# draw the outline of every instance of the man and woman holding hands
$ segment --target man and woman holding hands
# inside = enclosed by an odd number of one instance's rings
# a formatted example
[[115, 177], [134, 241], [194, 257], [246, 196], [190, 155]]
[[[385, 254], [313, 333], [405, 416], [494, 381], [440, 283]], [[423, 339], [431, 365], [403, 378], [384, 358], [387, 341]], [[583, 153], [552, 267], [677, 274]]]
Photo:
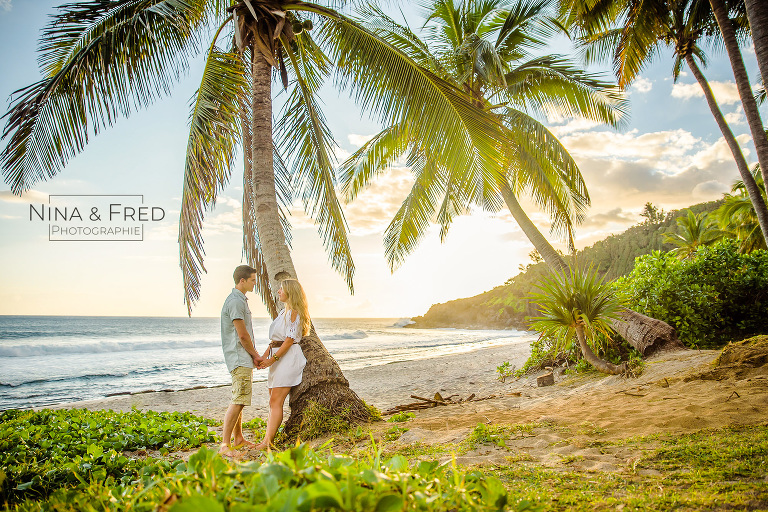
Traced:
[[[268, 449], [282, 421], [284, 402], [292, 387], [300, 384], [306, 360], [298, 343], [300, 338], [310, 332], [310, 319], [304, 290], [296, 279], [284, 279], [277, 293], [280, 301], [285, 306], [269, 327], [269, 345], [261, 356], [255, 348], [251, 317], [246, 292], [252, 292], [256, 284], [256, 269], [246, 265], [236, 267], [233, 277], [235, 285], [225, 302], [221, 312], [221, 328], [222, 346], [226, 363], [232, 378], [232, 397], [224, 419], [223, 430], [223, 440], [220, 450], [221, 455], [234, 456], [236, 448], [245, 447], [262, 450]], [[264, 439], [257, 445], [246, 440], [242, 431], [242, 411], [244, 406], [251, 404], [253, 367], [260, 369], [269, 368], [267, 384], [269, 395], [269, 414]]]

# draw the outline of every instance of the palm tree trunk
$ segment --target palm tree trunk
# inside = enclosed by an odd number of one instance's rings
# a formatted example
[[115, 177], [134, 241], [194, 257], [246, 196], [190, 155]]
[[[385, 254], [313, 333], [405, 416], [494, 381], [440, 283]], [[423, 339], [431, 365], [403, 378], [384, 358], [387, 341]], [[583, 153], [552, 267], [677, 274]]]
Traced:
[[586, 360], [594, 367], [601, 372], [615, 375], [624, 373], [626, 370], [626, 362], [618, 366], [603, 360], [597, 357], [589, 346], [586, 341], [583, 325], [576, 325], [576, 333], [579, 345]]
[[[724, 0], [709, 0], [719, 27], [722, 33], [725, 46], [733, 71], [739, 93], [755, 147], [764, 182], [768, 184], [768, 141], [749, 80], [736, 37], [734, 26], [728, 15]], [[759, 3], [766, 0], [758, 0]]]
[[686, 55], [686, 62], [702, 88], [709, 107], [734, 157], [738, 170], [756, 213], [763, 236], [768, 240], [768, 209], [757, 184], [750, 170], [739, 145], [719, 108], [708, 82], [697, 65], [692, 55]]
[[[628, 309], [620, 314], [620, 319], [611, 321], [611, 327], [644, 356], [648, 356], [655, 352], [662, 350], [676, 350], [685, 348], [678, 338], [674, 328], [661, 320], [651, 318], [634, 311]], [[508, 183], [502, 183], [500, 187], [502, 195], [513, 217], [549, 267], [558, 272], [567, 271], [568, 265], [528, 217], [517, 200]]]
[[[342, 418], [350, 425], [372, 420], [371, 412], [366, 405], [350, 387], [338, 364], [325, 347], [317, 335], [313, 325], [309, 335], [303, 336], [299, 343], [307, 361], [300, 384], [291, 389], [289, 401], [291, 413], [283, 428], [288, 439], [305, 438], [302, 434], [307, 409], [313, 409], [315, 414], [327, 414]], [[309, 421], [317, 421], [316, 417]], [[319, 406], [316, 410], [312, 405]]]
[[758, 64], [764, 84], [768, 86], [768, 4], [763, 0], [745, 0], [746, 9]]
[[526, 236], [540, 254], [549, 267], [559, 272], [563, 272], [567, 270], [568, 266], [561, 256], [557, 252], [528, 217], [516, 198], [508, 183], [505, 182], [500, 185], [502, 196], [516, 222], [521, 228]]
[[[252, 49], [252, 119], [250, 136], [251, 140], [251, 170], [252, 176], [254, 215], [262, 253], [273, 293], [277, 290], [280, 278], [297, 276], [280, 221], [275, 185], [273, 151], [271, 83], [271, 66], [259, 52]], [[315, 402], [331, 415], [341, 417], [351, 424], [371, 420], [371, 414], [367, 406], [350, 387], [338, 364], [324, 346], [312, 326], [310, 334], [301, 338], [299, 344], [307, 361], [300, 384], [291, 390], [289, 402], [291, 413], [283, 429], [289, 439], [300, 437], [306, 408]]]
[[280, 219], [275, 184], [272, 123], [271, 66], [258, 50], [252, 49], [252, 126], [251, 135], [252, 193], [257, 230], [264, 262], [268, 270], [271, 288], [274, 295], [279, 287], [278, 274], [285, 273], [292, 277], [297, 277]]

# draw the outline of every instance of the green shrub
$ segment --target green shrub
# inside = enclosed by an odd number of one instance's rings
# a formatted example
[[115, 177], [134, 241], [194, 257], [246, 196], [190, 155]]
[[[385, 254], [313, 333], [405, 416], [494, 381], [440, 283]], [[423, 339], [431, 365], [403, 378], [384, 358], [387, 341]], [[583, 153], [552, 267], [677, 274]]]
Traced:
[[89, 411], [81, 409], [54, 411], [50, 410], [34, 411], [11, 410], [0, 413], [0, 471], [5, 474], [0, 489], [0, 501], [12, 503], [28, 497], [44, 497], [54, 490], [66, 486], [78, 486], [91, 479], [99, 480], [133, 478], [143, 466], [154, 463], [153, 458], [146, 461], [124, 456], [123, 451], [159, 449], [163, 455], [170, 451], [196, 447], [216, 440], [214, 434], [207, 429], [207, 420], [185, 413]]
[[681, 340], [690, 347], [713, 348], [721, 346], [733, 339], [739, 339], [749, 335], [768, 332], [768, 252], [760, 250], [747, 254], [739, 254], [736, 241], [726, 240], [713, 246], [699, 248], [691, 259], [680, 261], [673, 254], [657, 252], [638, 258], [632, 272], [616, 282], [617, 289], [626, 296], [632, 309], [666, 322], [675, 327]]
[[508, 504], [507, 491], [499, 480], [476, 471], [466, 472], [450, 465], [441, 465], [436, 461], [423, 461], [412, 467], [401, 454], [384, 461], [376, 446], [372, 446], [369, 455], [358, 460], [325, 452], [318, 452], [301, 445], [285, 451], [268, 453], [264, 462], [254, 461], [242, 464], [226, 461], [205, 446], [191, 456], [188, 463], [180, 463], [172, 468], [152, 468], [143, 472], [135, 481], [110, 485], [95, 481], [80, 489], [62, 489], [51, 495], [44, 503], [28, 501], [17, 507], [21, 511], [46, 509], [67, 510], [188, 510], [211, 511], [280, 510], [303, 511], [319, 510], [386, 511], [412, 510], [423, 511], [502, 511]]

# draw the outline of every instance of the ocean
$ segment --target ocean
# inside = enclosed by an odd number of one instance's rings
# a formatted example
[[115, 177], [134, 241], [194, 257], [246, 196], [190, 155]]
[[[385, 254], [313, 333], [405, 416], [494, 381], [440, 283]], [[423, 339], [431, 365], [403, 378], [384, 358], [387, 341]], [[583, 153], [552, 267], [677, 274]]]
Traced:
[[[0, 410], [29, 408], [99, 398], [129, 392], [189, 389], [200, 386], [209, 387], [230, 384], [230, 379], [222, 356], [219, 318], [97, 317], [19, 316], [0, 316]], [[406, 329], [407, 319], [352, 319], [314, 319], [314, 324], [322, 341], [344, 370], [470, 351], [480, 348], [510, 344], [528, 344], [534, 337], [534, 333], [512, 330]], [[257, 351], [264, 352], [270, 319], [253, 319], [253, 325]], [[253, 381], [267, 380], [267, 370], [256, 370]]]

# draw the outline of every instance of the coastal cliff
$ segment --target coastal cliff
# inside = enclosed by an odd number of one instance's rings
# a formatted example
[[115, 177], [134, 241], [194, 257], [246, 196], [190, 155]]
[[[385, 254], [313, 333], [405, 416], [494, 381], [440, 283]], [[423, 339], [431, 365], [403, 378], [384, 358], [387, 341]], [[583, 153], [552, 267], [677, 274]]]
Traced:
[[[521, 272], [501, 285], [478, 295], [433, 305], [424, 315], [412, 318], [414, 323], [406, 326], [412, 328], [514, 329], [523, 330], [529, 329], [527, 317], [536, 315], [536, 308], [528, 299], [541, 278], [550, 272], [544, 262], [528, 264]], [[668, 212], [662, 221], [655, 222], [647, 221], [629, 228], [621, 234], [612, 235], [578, 252], [577, 257], [579, 262], [593, 265], [609, 279], [614, 279], [630, 272], [634, 266], [635, 258], [658, 250], [667, 251], [673, 247], [663, 243], [663, 234], [675, 231], [676, 219], [686, 214], [689, 209], [695, 213], [713, 211], [721, 205], [722, 200], [696, 204], [684, 210]]]

